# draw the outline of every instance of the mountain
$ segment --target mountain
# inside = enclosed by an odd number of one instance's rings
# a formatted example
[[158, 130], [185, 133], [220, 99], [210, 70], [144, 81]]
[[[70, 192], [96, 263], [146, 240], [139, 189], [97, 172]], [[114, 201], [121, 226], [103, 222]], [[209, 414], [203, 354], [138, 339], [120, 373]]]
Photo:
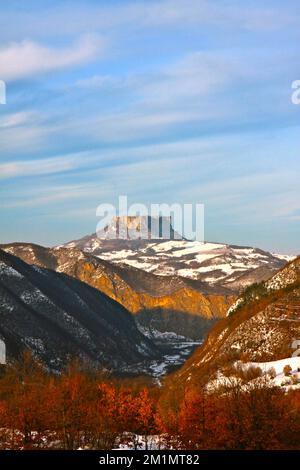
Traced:
[[[91, 365], [119, 372], [124, 372], [136, 364], [159, 357], [160, 353], [154, 344], [139, 331], [130, 313], [118, 303], [102, 293], [86, 284], [65, 274], [28, 264], [10, 253], [0, 250], [0, 339], [6, 343], [8, 358], [16, 358], [24, 348], [30, 349], [44, 364], [48, 369], [58, 371], [72, 358], [79, 358]], [[55, 267], [55, 258], [40, 246], [35, 254], [48, 261], [44, 263]], [[29, 247], [28, 253], [32, 253]]]
[[231, 291], [220, 288], [217, 293], [213, 286], [177, 276], [160, 276], [126, 265], [120, 266], [101, 259], [78, 249], [69, 247], [47, 248], [33, 244], [14, 243], [0, 246], [5, 251], [19, 257], [28, 263], [61, 272], [80, 280], [99, 290], [120, 303], [136, 316], [140, 324], [151, 331], [172, 332], [193, 339], [202, 339], [214, 322], [220, 317], [224, 317], [229, 307], [235, 299]]
[[219, 321], [210, 332], [203, 346], [198, 349], [178, 373], [176, 381], [190, 385], [199, 382], [215, 381], [219, 383], [225, 380], [224, 376], [226, 370], [235, 376], [239, 367], [243, 370], [259, 366], [264, 372], [275, 368], [275, 376], [272, 380], [276, 380], [276, 372], [281, 367], [279, 379], [286, 382], [286, 378], [282, 372], [282, 365], [291, 363], [291, 367], [297, 366], [294, 380], [297, 381], [298, 367], [300, 367], [300, 357], [292, 357], [300, 343], [300, 256], [283, 268], [269, 280], [249, 287], [239, 299], [230, 307], [227, 317]]
[[109, 224], [105, 225], [103, 229], [98, 229], [97, 233], [97, 237], [103, 239], [115, 239], [115, 238], [127, 240], [148, 239], [158, 239], [162, 240], [165, 239], [169, 240], [176, 239], [184, 239], [181, 235], [173, 229], [170, 216], [159, 216], [155, 217], [145, 216], [113, 216]]
[[[198, 283], [202, 283], [202, 287], [215, 287], [215, 293], [219, 293], [223, 288], [236, 294], [249, 285], [269, 278], [279, 269], [285, 265], [289, 258], [284, 258], [280, 255], [275, 255], [257, 248], [236, 246], [219, 243], [214, 243], [172, 239], [167, 240], [159, 239], [114, 239], [101, 237], [101, 233], [91, 235], [65, 244], [64, 247], [76, 248], [119, 266], [130, 266], [161, 277], [174, 276]], [[114, 233], [115, 219], [112, 223], [113, 227], [106, 226], [106, 233]], [[141, 221], [131, 218], [130, 224], [138, 225]], [[174, 233], [171, 223], [168, 231]], [[119, 223], [125, 225], [123, 218]]]
[[254, 248], [240, 247], [216, 243], [204, 243], [171, 239], [111, 239], [117, 227], [127, 236], [134, 230], [169, 224], [168, 231], [176, 237], [170, 219], [166, 218], [158, 224], [148, 218], [134, 217], [120, 217], [113, 219], [111, 224], [104, 228], [103, 238], [93, 235], [53, 248], [45, 248], [37, 245], [17, 243], [2, 245], [3, 249], [21, 258], [28, 263], [62, 272], [89, 284], [120, 303], [134, 315], [140, 324], [150, 332], [172, 332], [195, 340], [202, 339], [217, 319], [223, 318], [238, 294], [248, 285], [269, 278], [287, 262], [282, 257]]

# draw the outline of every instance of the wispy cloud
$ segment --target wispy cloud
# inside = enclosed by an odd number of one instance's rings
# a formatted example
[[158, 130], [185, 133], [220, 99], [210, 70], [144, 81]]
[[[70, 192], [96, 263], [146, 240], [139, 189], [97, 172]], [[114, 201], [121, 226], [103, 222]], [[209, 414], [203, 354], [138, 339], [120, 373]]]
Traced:
[[76, 168], [80, 165], [81, 160], [79, 156], [75, 155], [76, 156], [59, 157], [33, 160], [17, 161], [8, 162], [0, 164], [0, 179], [7, 179], [19, 177], [45, 175], [50, 174], [59, 173]]
[[164, 67], [155, 75], [151, 75], [145, 80], [141, 77], [138, 84], [138, 92], [141, 96], [144, 102], [153, 103], [164, 107], [167, 103], [175, 105], [178, 101], [182, 101], [199, 99], [212, 94], [219, 94], [227, 86], [232, 84], [243, 77], [247, 77], [248, 66], [241, 58], [238, 60], [223, 52], [209, 51], [197, 51], [187, 55], [180, 60], [174, 63]]
[[214, 2], [207, 0], [171, 0], [133, 1], [123, 2], [116, 5], [111, 2], [101, 4], [94, 2], [59, 3], [47, 8], [47, 14], [42, 14], [39, 10], [26, 12], [8, 11], [0, 18], [0, 30], [8, 36], [11, 32], [9, 27], [12, 22], [16, 24], [18, 33], [26, 36], [34, 34], [40, 36], [52, 34], [69, 35], [79, 34], [83, 31], [118, 31], [130, 28], [130, 30], [141, 30], [155, 26], [177, 27], [190, 26], [206, 26], [218, 28], [251, 31], [277, 31], [286, 28], [297, 28], [299, 23], [299, 12], [290, 9], [286, 3], [282, 6], [276, 5], [269, 6], [250, 0], [245, 8], [239, 1], [231, 0], [227, 2]]
[[0, 118], [0, 129], [15, 127], [26, 124], [30, 124], [30, 123], [34, 122], [36, 115], [33, 111], [19, 111], [21, 112], [14, 113], [10, 113], [1, 117]]
[[[124, 0], [120, 2], [85, 0], [41, 2], [26, 0], [26, 9], [16, 7], [19, 1], [3, 2], [0, 18], [0, 79], [7, 80], [7, 105], [0, 107], [0, 149], [1, 233], [7, 240], [19, 238], [38, 241], [48, 238], [50, 242], [82, 234], [94, 228], [93, 208], [101, 202], [111, 202], [119, 194], [128, 194], [132, 201], [149, 202], [196, 201], [206, 203], [212, 239], [251, 243], [249, 236], [259, 245], [264, 238], [256, 228], [273, 224], [271, 232], [265, 231], [265, 247], [273, 237], [282, 244], [299, 245], [297, 229], [299, 192], [299, 108], [290, 104], [291, 82], [299, 77], [298, 52], [300, 12], [298, 0], [274, 1], [249, 0], [245, 5], [238, 0]], [[72, 213], [83, 221], [72, 220]], [[43, 216], [43, 234], [39, 218]], [[28, 217], [36, 223], [29, 226]], [[53, 217], [58, 223], [53, 229]], [[235, 230], [240, 223], [240, 232]]]
[[[2, 207], [10, 209], [11, 208], [36, 207], [42, 207], [54, 205], [54, 208], [57, 203], [68, 202], [68, 201], [72, 204], [71, 209], [69, 206], [67, 210], [76, 213], [78, 203], [81, 204], [84, 200], [86, 205], [88, 204], [94, 208], [94, 216], [96, 213], [96, 208], [100, 201], [99, 196], [106, 197], [111, 187], [108, 183], [103, 184], [94, 183], [66, 184], [49, 184], [45, 187], [40, 187], [27, 189], [23, 194], [26, 196], [20, 197], [19, 193], [15, 194], [14, 198], [3, 202]], [[61, 209], [59, 213], [64, 213], [64, 208]], [[88, 203], [85, 201], [89, 200]]]
[[96, 35], [85, 35], [69, 47], [63, 48], [54, 48], [42, 45], [29, 40], [24, 40], [18, 43], [12, 43], [0, 49], [0, 73], [1, 79], [9, 81], [47, 72], [61, 69], [79, 64], [90, 60], [100, 55], [103, 51], [103, 40]]

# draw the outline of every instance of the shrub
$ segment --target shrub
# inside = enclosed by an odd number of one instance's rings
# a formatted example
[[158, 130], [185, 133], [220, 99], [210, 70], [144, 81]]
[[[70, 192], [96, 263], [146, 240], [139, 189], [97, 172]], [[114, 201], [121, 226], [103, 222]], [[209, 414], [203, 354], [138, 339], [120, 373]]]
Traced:
[[244, 298], [246, 302], [257, 300], [268, 295], [270, 293], [269, 292], [264, 282], [260, 282], [262, 283], [255, 283], [251, 285], [246, 288], [243, 294], [243, 298]]
[[287, 365], [284, 366], [283, 371], [284, 375], [286, 376], [290, 376], [292, 371], [292, 370], [291, 366], [287, 364]]
[[293, 385], [297, 385], [298, 383], [298, 378], [297, 374], [293, 374], [291, 380]]
[[252, 365], [248, 367], [245, 367], [241, 364], [236, 364], [233, 369], [231, 375], [232, 375], [239, 378], [245, 383], [246, 383], [257, 378], [262, 376], [262, 372], [261, 368], [256, 366]]
[[277, 375], [276, 371], [274, 367], [272, 367], [268, 370], [268, 374], [271, 379], [275, 379], [276, 375]]

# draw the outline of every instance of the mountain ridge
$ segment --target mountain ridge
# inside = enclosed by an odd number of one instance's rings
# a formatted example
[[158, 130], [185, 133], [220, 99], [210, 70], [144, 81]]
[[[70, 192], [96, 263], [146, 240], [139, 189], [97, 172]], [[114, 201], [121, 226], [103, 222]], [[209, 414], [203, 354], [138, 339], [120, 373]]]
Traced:
[[1, 309], [0, 338], [6, 342], [9, 359], [17, 357], [22, 350], [28, 348], [50, 369], [58, 370], [67, 363], [70, 357], [80, 358], [95, 367], [102, 367], [114, 370], [124, 370], [133, 364], [156, 357], [160, 354], [155, 345], [138, 330], [132, 317], [126, 309], [110, 298], [97, 290], [65, 274], [28, 264], [15, 256], [0, 249], [0, 305]]
[[225, 316], [229, 307], [235, 300], [237, 295], [248, 285], [269, 278], [281, 267], [285, 265], [285, 261], [259, 249], [232, 245], [192, 242], [185, 240], [102, 240], [95, 235], [84, 237], [77, 242], [72, 242], [52, 248], [47, 248], [34, 244], [25, 244], [19, 243], [2, 245], [2, 248], [20, 257], [29, 263], [63, 272], [91, 285], [120, 303], [133, 314], [143, 327], [162, 332], [172, 332], [195, 340], [202, 339], [214, 323]]
[[205, 283], [206, 285], [229, 289], [235, 294], [254, 282], [259, 282], [270, 277], [286, 264], [287, 260], [278, 255], [256, 248], [245, 246], [230, 245], [222, 243], [218, 243], [191, 241], [185, 239], [179, 240], [131, 240], [117, 239], [105, 240], [97, 237], [97, 233], [59, 246], [71, 248], [76, 248], [117, 265], [135, 267], [162, 277], [173, 275], [187, 279]]
[[1, 245], [3, 249], [22, 258], [25, 262], [65, 273], [86, 283], [99, 290], [120, 303], [135, 316], [144, 327], [151, 327], [163, 332], [171, 331], [195, 339], [202, 338], [214, 321], [225, 315], [228, 308], [236, 297], [229, 291], [222, 289], [217, 294], [214, 288], [198, 282], [174, 276], [160, 277], [129, 266], [118, 266], [83, 252], [76, 248], [47, 248], [36, 245], [18, 244]]
[[199, 379], [204, 385], [219, 373], [240, 362], [256, 363], [278, 361], [291, 357], [294, 352], [292, 345], [294, 341], [300, 339], [300, 256], [277, 272], [269, 281], [251, 286], [236, 302], [229, 310], [227, 317], [221, 320], [212, 328], [203, 346], [197, 349], [178, 373], [175, 379], [183, 382], [188, 386], [192, 386]]

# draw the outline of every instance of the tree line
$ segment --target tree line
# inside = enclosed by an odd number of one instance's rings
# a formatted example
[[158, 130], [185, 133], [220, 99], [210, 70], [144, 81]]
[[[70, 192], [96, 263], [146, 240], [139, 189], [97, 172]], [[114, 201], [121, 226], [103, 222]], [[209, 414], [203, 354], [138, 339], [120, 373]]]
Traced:
[[53, 375], [45, 372], [29, 353], [25, 353], [20, 361], [5, 368], [0, 377], [0, 449], [113, 449], [120, 443], [128, 443], [134, 448], [138, 447], [137, 436], [145, 436], [146, 447], [148, 436], [159, 435], [158, 444], [164, 449], [300, 449], [300, 389], [286, 393], [278, 388], [272, 388], [263, 383], [256, 383], [246, 391], [237, 384], [221, 392], [207, 393], [201, 385], [185, 390], [175, 387], [170, 390], [153, 385], [150, 380], [136, 379], [115, 379], [106, 374], [87, 370], [76, 364], [71, 364], [61, 375]]

